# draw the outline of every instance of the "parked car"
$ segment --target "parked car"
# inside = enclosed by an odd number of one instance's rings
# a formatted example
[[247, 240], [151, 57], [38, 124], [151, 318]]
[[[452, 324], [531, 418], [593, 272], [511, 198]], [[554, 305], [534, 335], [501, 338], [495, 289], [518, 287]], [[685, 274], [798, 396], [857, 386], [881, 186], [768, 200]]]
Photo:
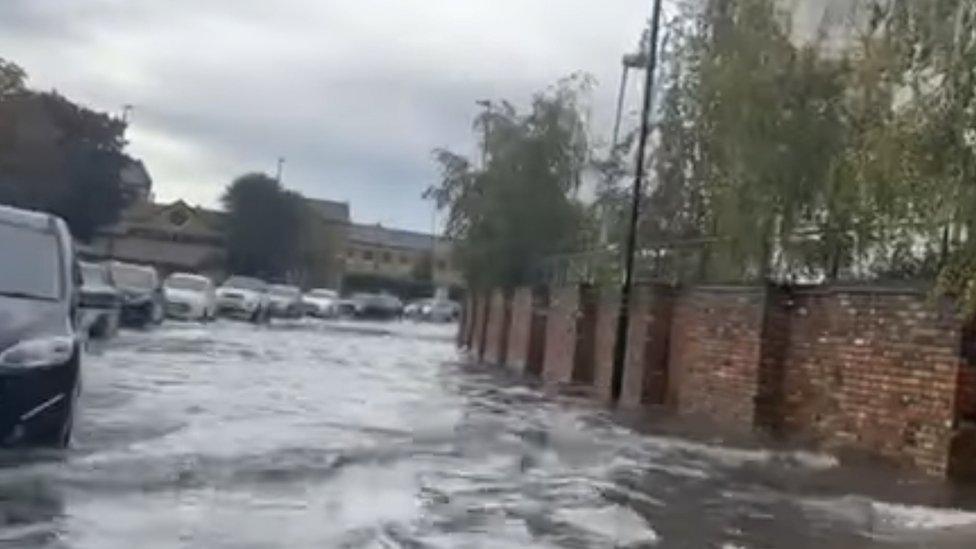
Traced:
[[304, 305], [305, 314], [320, 318], [331, 318], [339, 315], [338, 306], [339, 298], [336, 291], [328, 289], [313, 289], [308, 292], [301, 298]]
[[164, 282], [165, 311], [168, 317], [185, 320], [209, 321], [216, 317], [216, 291], [213, 283], [209, 277], [187, 273], [172, 273]]
[[260, 279], [242, 276], [231, 276], [216, 291], [217, 310], [219, 315], [255, 322], [263, 322], [268, 320], [270, 311], [267, 283]]
[[276, 284], [270, 286], [268, 294], [270, 306], [270, 313], [271, 317], [297, 319], [304, 315], [301, 290], [296, 286]]
[[419, 299], [411, 302], [404, 307], [403, 312], [404, 317], [416, 320], [421, 320], [423, 316], [423, 312], [432, 300], [430, 299]]
[[340, 299], [336, 301], [335, 308], [337, 316], [344, 318], [350, 318], [355, 316], [356, 312], [356, 302], [351, 299]]
[[403, 306], [401, 301], [397, 298], [393, 296], [384, 294], [356, 294], [352, 299], [355, 309], [354, 315], [358, 318], [387, 320], [402, 317], [403, 311]]
[[454, 301], [438, 299], [429, 301], [422, 311], [422, 318], [426, 321], [444, 323], [454, 321], [460, 316], [460, 305]]
[[111, 281], [122, 293], [122, 302], [120, 322], [123, 326], [140, 328], [148, 325], [161, 323], [164, 317], [164, 300], [163, 293], [156, 270], [152, 266], [138, 265], [114, 261], [109, 264]]
[[92, 338], [107, 338], [112, 336], [116, 333], [120, 319], [122, 298], [120, 291], [111, 284], [109, 271], [106, 265], [93, 263], [81, 262], [79, 266], [82, 280], [82, 284], [80, 288], [79, 321], [81, 332]]
[[78, 330], [76, 310], [80, 300], [81, 273], [75, 261], [71, 236], [65, 223], [55, 216], [0, 206], [0, 257], [5, 258], [0, 274], [0, 442], [4, 445], [35, 444], [66, 446], [70, 440], [76, 400], [80, 389], [81, 348], [84, 337]]

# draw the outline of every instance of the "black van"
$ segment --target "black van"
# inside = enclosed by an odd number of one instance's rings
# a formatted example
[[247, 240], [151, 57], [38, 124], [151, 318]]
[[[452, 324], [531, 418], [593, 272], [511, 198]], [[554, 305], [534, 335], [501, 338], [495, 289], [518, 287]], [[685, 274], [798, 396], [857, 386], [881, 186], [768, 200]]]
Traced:
[[64, 446], [70, 441], [75, 404], [80, 385], [81, 337], [75, 328], [80, 274], [74, 258], [72, 241], [65, 222], [55, 216], [0, 206], [0, 257], [4, 258], [0, 273], [0, 445], [38, 444]]

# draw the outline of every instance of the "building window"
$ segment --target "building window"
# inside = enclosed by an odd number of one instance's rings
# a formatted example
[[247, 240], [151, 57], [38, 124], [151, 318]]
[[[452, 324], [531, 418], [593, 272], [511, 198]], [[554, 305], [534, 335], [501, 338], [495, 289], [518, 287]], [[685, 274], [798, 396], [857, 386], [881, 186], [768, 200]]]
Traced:
[[374, 257], [373, 251], [369, 250], [364, 250], [362, 253], [363, 259], [367, 261], [372, 261]]
[[356, 254], [355, 250], [351, 249], [348, 249], [346, 254], [349, 259], [354, 259]]
[[437, 262], [437, 266], [438, 270], [442, 270], [440, 271], [446, 270], [447, 266], [445, 261], [443, 260], [438, 260]]
[[391, 263], [392, 261], [392, 254], [389, 252], [384, 252], [382, 258], [384, 263]]

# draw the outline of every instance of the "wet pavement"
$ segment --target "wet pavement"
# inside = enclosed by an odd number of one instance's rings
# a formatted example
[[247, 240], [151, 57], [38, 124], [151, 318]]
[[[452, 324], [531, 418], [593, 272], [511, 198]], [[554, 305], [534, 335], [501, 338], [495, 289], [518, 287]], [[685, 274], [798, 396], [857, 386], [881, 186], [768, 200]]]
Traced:
[[[463, 363], [452, 346], [452, 326], [302, 322], [256, 327], [241, 323], [219, 322], [206, 326], [172, 323], [148, 332], [128, 332], [86, 357], [83, 394], [73, 447], [66, 451], [8, 451], [0, 454], [0, 547], [133, 548], [245, 548], [718, 547], [976, 547], [976, 512], [920, 504], [918, 500], [946, 498], [951, 488], [862, 471], [847, 470], [830, 457], [800, 452], [732, 448], [661, 435], [642, 435], [621, 426], [605, 411], [583, 401], [551, 397], [497, 370]], [[878, 496], [894, 485], [892, 500]]]

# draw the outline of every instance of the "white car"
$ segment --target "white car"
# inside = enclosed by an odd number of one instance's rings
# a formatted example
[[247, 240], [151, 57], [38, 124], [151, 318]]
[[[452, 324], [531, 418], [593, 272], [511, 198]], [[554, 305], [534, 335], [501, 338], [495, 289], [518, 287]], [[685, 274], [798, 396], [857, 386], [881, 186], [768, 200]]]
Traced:
[[216, 315], [216, 293], [213, 283], [208, 277], [187, 273], [175, 273], [167, 277], [163, 286], [164, 290], [165, 306], [167, 316], [178, 319], [207, 321], [213, 319]]
[[269, 293], [270, 312], [271, 316], [281, 318], [300, 318], [303, 314], [302, 297], [301, 290], [295, 286], [275, 284], [270, 286]]
[[336, 291], [328, 289], [313, 289], [305, 294], [302, 298], [305, 310], [308, 315], [320, 318], [330, 318], [338, 315], [338, 304], [339, 298]]
[[216, 292], [216, 301], [218, 314], [232, 318], [261, 322], [265, 321], [269, 318], [270, 310], [267, 284], [262, 280], [250, 277], [240, 276], [231, 276]]

